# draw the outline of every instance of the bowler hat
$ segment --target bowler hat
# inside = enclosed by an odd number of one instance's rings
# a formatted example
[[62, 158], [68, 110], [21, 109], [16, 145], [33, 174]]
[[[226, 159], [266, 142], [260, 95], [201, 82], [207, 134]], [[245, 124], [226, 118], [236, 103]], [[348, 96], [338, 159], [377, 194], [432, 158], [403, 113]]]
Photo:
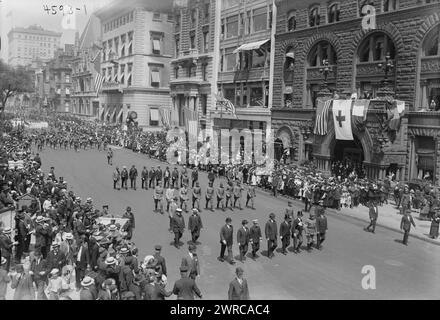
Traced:
[[274, 213], [270, 213], [269, 217], [272, 219], [274, 219], [275, 218], [275, 214]]
[[160, 245], [156, 245], [155, 248], [156, 251], [160, 251], [162, 248], [162, 246]]
[[246, 220], [242, 220], [242, 225], [244, 225], [248, 224], [248, 221]]
[[180, 272], [187, 272], [188, 271], [188, 267], [186, 266], [181, 266], [180, 268]]

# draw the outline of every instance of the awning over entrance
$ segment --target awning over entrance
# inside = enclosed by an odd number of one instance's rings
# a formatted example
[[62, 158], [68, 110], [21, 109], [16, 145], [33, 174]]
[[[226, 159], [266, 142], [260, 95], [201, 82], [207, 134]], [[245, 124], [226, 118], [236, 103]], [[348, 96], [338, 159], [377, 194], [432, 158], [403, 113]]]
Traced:
[[244, 44], [239, 47], [232, 52], [235, 54], [242, 51], [249, 51], [259, 49], [265, 44], [270, 41], [270, 39], [266, 39], [268, 40], [265, 40], [249, 43]]
[[116, 119], [118, 119], [116, 120], [120, 122], [124, 121], [121, 119], [123, 119], [122, 114], [123, 116], [123, 108], [121, 107], [118, 114]]
[[104, 121], [107, 121], [107, 116], [110, 110], [110, 108], [108, 108], [105, 110], [104, 117]]
[[116, 107], [114, 108], [113, 109], [110, 114], [110, 121], [113, 121], [114, 116], [116, 112], [117, 107], [116, 109]]

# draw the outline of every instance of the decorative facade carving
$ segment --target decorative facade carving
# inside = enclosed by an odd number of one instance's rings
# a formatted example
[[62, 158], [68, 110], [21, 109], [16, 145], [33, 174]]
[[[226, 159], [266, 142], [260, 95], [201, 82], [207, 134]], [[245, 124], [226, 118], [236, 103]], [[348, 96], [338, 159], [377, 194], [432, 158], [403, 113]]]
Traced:
[[437, 57], [432, 57], [428, 58], [422, 58], [421, 67], [421, 72], [424, 73], [440, 73], [440, 59]]

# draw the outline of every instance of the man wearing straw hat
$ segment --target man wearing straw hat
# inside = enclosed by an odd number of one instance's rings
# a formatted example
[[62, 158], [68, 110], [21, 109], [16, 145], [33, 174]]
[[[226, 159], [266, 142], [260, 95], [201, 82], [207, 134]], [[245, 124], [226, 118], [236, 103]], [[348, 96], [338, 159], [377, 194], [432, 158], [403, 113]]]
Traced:
[[96, 300], [97, 298], [97, 293], [95, 283], [92, 277], [86, 276], [81, 282], [80, 299], [81, 300]]

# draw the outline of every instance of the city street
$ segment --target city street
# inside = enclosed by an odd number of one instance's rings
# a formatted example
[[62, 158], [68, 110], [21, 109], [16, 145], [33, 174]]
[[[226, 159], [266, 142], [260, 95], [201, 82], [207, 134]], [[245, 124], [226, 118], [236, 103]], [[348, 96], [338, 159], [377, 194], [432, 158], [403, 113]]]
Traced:
[[[364, 232], [362, 223], [343, 216], [328, 215], [329, 230], [322, 251], [314, 250], [310, 253], [304, 251], [297, 255], [289, 251], [287, 257], [278, 252], [272, 260], [262, 255], [253, 262], [249, 257], [244, 264], [237, 262], [235, 266], [219, 262], [219, 231], [227, 216], [231, 216], [234, 227], [234, 255], [238, 254], [236, 243], [236, 232], [244, 218], [250, 221], [257, 218], [263, 231], [270, 212], [275, 212], [278, 225], [283, 220], [286, 201], [257, 192], [256, 210], [202, 212], [203, 229], [197, 251], [200, 258], [201, 275], [196, 281], [205, 299], [226, 299], [229, 282], [233, 279], [236, 266], [243, 266], [248, 281], [251, 299], [437, 299], [440, 294], [440, 247], [411, 237], [407, 247], [396, 241], [402, 238], [401, 234], [378, 226], [375, 234]], [[112, 173], [115, 167], [136, 165], [140, 176], [141, 168], [161, 165], [163, 170], [167, 164], [148, 159], [145, 155], [122, 149], [116, 149], [112, 166], [107, 165], [106, 153], [93, 150], [76, 152], [46, 148], [41, 154], [43, 171], [48, 172], [53, 165], [57, 176], [63, 176], [69, 187], [84, 200], [91, 196], [96, 207], [101, 209], [102, 205], [108, 204], [111, 214], [122, 215], [127, 206], [131, 206], [136, 218], [136, 226], [133, 239], [139, 249], [139, 259], [154, 252], [154, 244], [163, 245], [162, 254], [166, 259], [168, 272], [168, 291], [179, 277], [179, 269], [181, 258], [188, 253], [186, 242], [192, 238], [186, 230], [182, 239], [186, 244], [179, 250], [172, 246], [173, 236], [168, 230], [169, 222], [167, 214], [153, 213], [152, 190], [140, 190], [140, 177], [138, 177], [138, 190], [113, 190]], [[365, 265], [372, 265], [376, 271], [376, 289], [364, 290], [361, 284], [363, 275], [361, 271]], [[207, 184], [206, 174], [201, 173], [199, 177], [204, 195]], [[264, 239], [261, 248], [265, 254], [266, 244]], [[186, 225], [190, 213], [184, 214]], [[295, 207], [295, 212], [303, 208]]]

